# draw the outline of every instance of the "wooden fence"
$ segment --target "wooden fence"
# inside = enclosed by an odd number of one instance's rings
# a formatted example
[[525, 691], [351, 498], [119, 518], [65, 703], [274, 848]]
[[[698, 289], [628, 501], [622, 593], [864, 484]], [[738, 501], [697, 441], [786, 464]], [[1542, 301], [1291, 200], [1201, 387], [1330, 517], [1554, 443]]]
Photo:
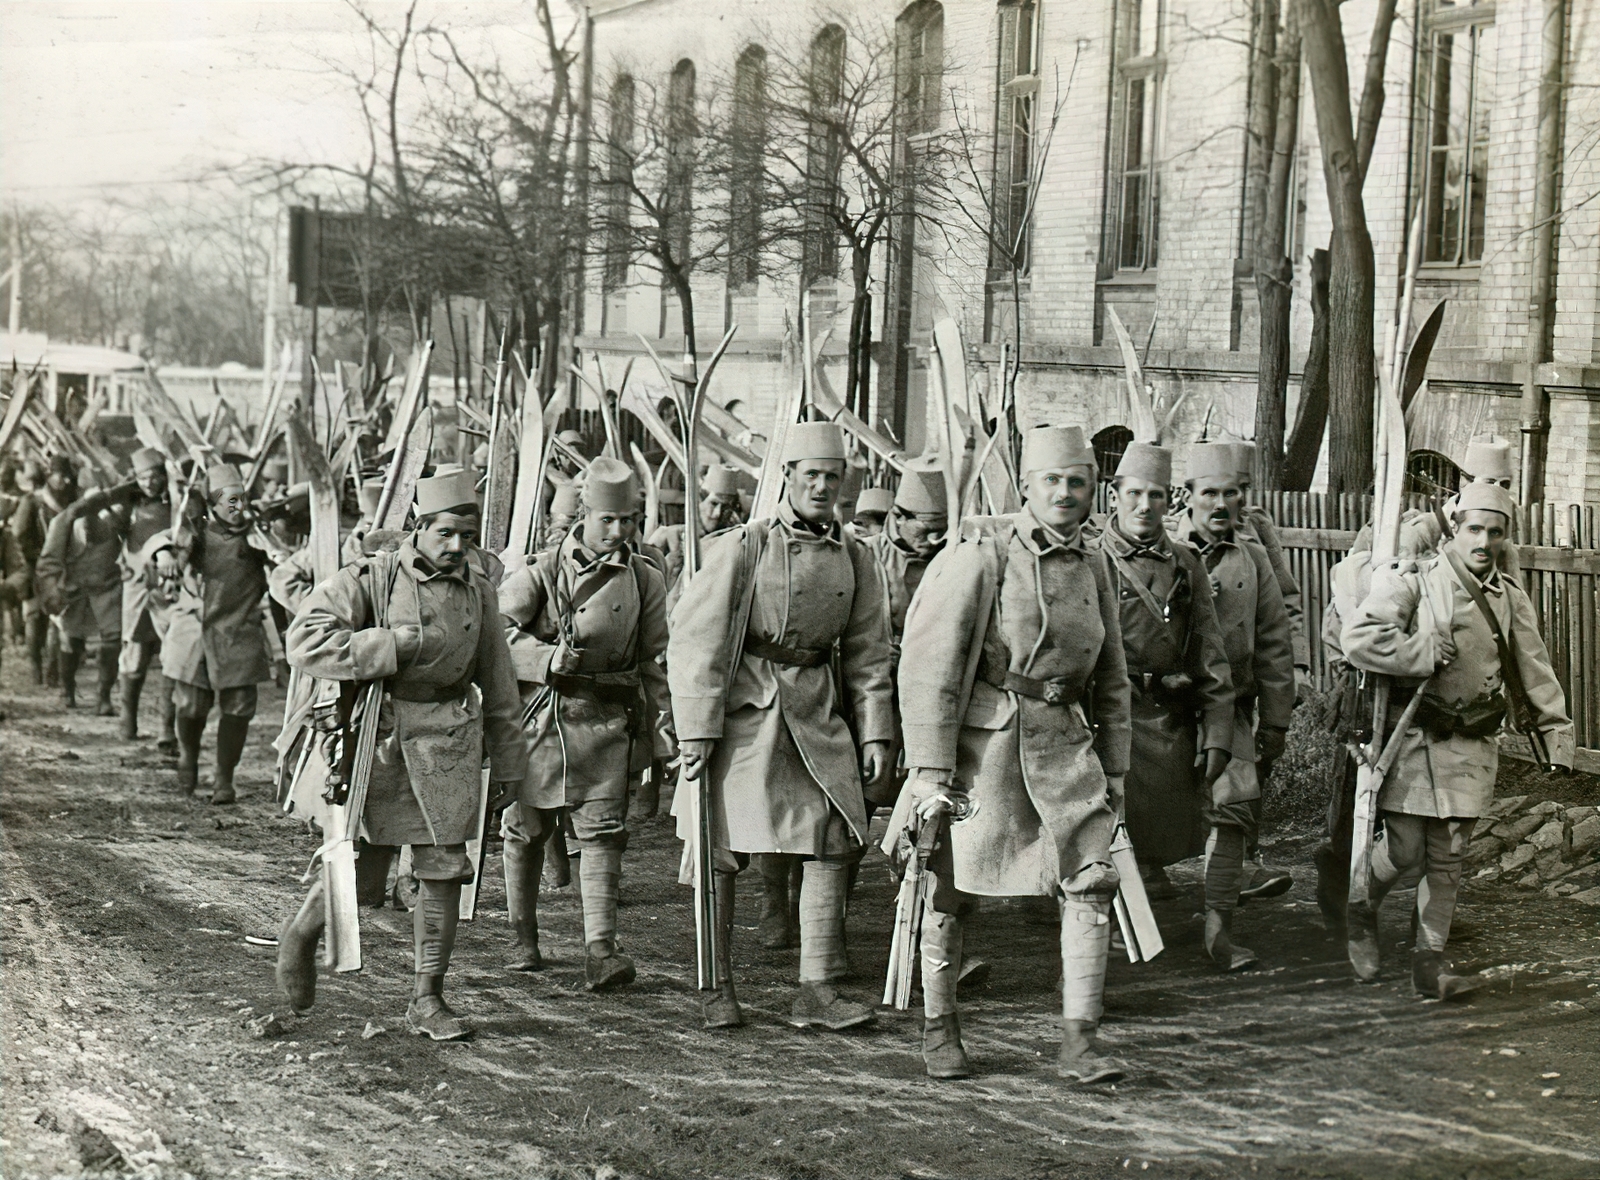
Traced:
[[[1600, 545], [1600, 505], [1534, 504], [1520, 508], [1512, 532], [1518, 544], [1523, 579], [1574, 721], [1583, 768], [1600, 772]], [[1330, 596], [1331, 568], [1347, 554], [1361, 526], [1370, 518], [1371, 497], [1274, 492], [1253, 495], [1275, 520], [1290, 568], [1302, 587], [1314, 680], [1325, 688], [1329, 683], [1325, 656], [1320, 639], [1323, 615]], [[1419, 496], [1416, 507], [1428, 506]]]

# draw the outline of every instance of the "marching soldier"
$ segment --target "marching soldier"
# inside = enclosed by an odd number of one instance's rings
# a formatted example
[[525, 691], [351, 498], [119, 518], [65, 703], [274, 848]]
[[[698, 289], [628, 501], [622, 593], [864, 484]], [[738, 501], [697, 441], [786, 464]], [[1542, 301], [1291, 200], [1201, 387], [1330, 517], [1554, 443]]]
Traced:
[[1063, 1003], [1058, 1069], [1066, 1079], [1087, 1083], [1117, 1080], [1125, 1070], [1096, 1047], [1110, 937], [1109, 912], [1119, 881], [1109, 853], [1129, 758], [1129, 690], [1114, 589], [1079, 531], [1093, 504], [1097, 460], [1078, 427], [1043, 427], [1025, 433], [1022, 460], [1025, 506], [945, 550], [931, 565], [906, 621], [905, 648], [917, 657], [901, 665], [899, 693], [909, 778], [890, 825], [890, 838], [927, 843], [921, 825], [953, 821], [933, 848], [927, 869], [934, 877], [922, 923], [923, 1056], [929, 1077], [954, 1078], [968, 1074], [956, 1002], [965, 920], [975, 910], [975, 896], [1053, 896], [1060, 902]]
[[580, 509], [578, 488], [574, 482], [562, 482], [555, 487], [542, 531], [543, 535], [536, 543], [536, 551], [543, 551], [557, 547], [565, 537]]
[[536, 904], [546, 841], [564, 817], [577, 841], [586, 948], [585, 975], [589, 990], [608, 990], [634, 981], [634, 962], [619, 951], [616, 935], [621, 858], [627, 844], [628, 783], [639, 763], [672, 751], [653, 748], [670, 709], [665, 673], [656, 659], [667, 647], [666, 591], [657, 568], [630, 545], [639, 526], [639, 489], [631, 467], [604, 456], [593, 460], [583, 483], [581, 520], [557, 548], [540, 555], [535, 563], [509, 575], [500, 590], [500, 603], [530, 746], [528, 769], [503, 820], [506, 897], [519, 952], [510, 970], [541, 970]]
[[1420, 703], [1378, 797], [1384, 832], [1372, 845], [1368, 903], [1348, 907], [1349, 957], [1359, 979], [1374, 980], [1380, 966], [1377, 913], [1385, 895], [1405, 873], [1423, 871], [1416, 895], [1417, 934], [1412, 966], [1417, 993], [1446, 1000], [1476, 990], [1482, 978], [1454, 976], [1444, 957], [1462, 874], [1462, 857], [1474, 823], [1492, 799], [1498, 760], [1497, 734], [1508, 714], [1527, 731], [1546, 770], [1569, 772], [1574, 761], [1574, 732], [1529, 600], [1519, 584], [1497, 569], [1498, 552], [1508, 532], [1513, 505], [1505, 489], [1486, 482], [1463, 486], [1451, 517], [1452, 536], [1437, 557], [1418, 563], [1399, 563], [1373, 571], [1371, 590], [1341, 630], [1342, 655], [1355, 667], [1396, 678], [1386, 733], [1392, 729], [1414, 692], [1421, 690]]
[[[702, 478], [699, 510], [702, 538], [710, 537], [744, 522], [744, 509], [740, 493], [739, 471], [724, 464], [712, 464]], [[661, 525], [648, 539], [647, 543], [664, 553], [666, 584], [669, 590], [676, 585], [684, 565], [684, 525]]]
[[212, 804], [236, 803], [233, 778], [257, 704], [257, 685], [271, 677], [260, 604], [267, 588], [266, 555], [251, 543], [247, 496], [239, 469], [231, 464], [215, 464], [206, 473], [209, 515], [191, 537], [167, 537], [154, 545], [158, 573], [165, 585], [178, 587], [162, 649], [162, 672], [173, 685], [179, 753], [178, 782], [185, 795], [193, 795], [198, 788], [198, 761], [206, 720], [214, 702], [219, 708]]
[[[362, 823], [370, 845], [385, 854], [395, 846], [411, 844], [419, 897], [413, 916], [415, 983], [406, 1018], [411, 1032], [438, 1040], [465, 1040], [473, 1031], [443, 1001], [442, 990], [456, 936], [461, 886], [475, 873], [465, 845], [480, 834], [481, 767], [486, 749], [490, 760], [491, 804], [519, 789], [528, 758], [515, 682], [495, 589], [468, 561], [481, 516], [471, 471], [419, 480], [416, 486], [416, 528], [397, 549], [366, 556], [312, 590], [291, 624], [287, 646], [291, 665], [314, 677], [343, 681], [384, 681], [384, 723], [367, 791]], [[315, 949], [324, 925], [323, 889], [320, 880], [280, 933], [277, 979], [297, 1011], [309, 1010], [315, 997]]]
[[[132, 462], [137, 491], [130, 503], [122, 549], [122, 648], [119, 665], [121, 677], [121, 738], [131, 741], [138, 737], [137, 716], [143, 685], [160, 650], [169, 622], [171, 605], [151, 576], [147, 547], [173, 524], [164, 455], [148, 446], [133, 453]], [[173, 696], [156, 663], [162, 731], [156, 748], [171, 755], [177, 751]]]
[[[1505, 489], [1508, 495], [1516, 477], [1515, 460], [1510, 443], [1495, 436], [1485, 439], [1474, 440], [1468, 447], [1461, 466], [1464, 485], [1489, 484]], [[1419, 556], [1432, 556], [1453, 536], [1452, 516], [1459, 507], [1459, 492], [1430, 511], [1409, 514], [1403, 525], [1402, 548]], [[1520, 582], [1521, 570], [1518, 547], [1508, 536], [1500, 546], [1497, 557], [1499, 571]]]
[[863, 541], [872, 540], [884, 531], [886, 519], [893, 510], [895, 502], [895, 493], [888, 488], [865, 488], [858, 496], [850, 526], [857, 538]]
[[1191, 501], [1177, 528], [1178, 539], [1197, 548], [1211, 581], [1215, 609], [1230, 667], [1235, 704], [1230, 761], [1211, 789], [1205, 877], [1205, 946], [1210, 957], [1226, 970], [1242, 970], [1257, 961], [1253, 952], [1232, 943], [1231, 928], [1241, 889], [1246, 848], [1257, 835], [1261, 786], [1258, 763], [1270, 765], [1281, 756], [1296, 694], [1291, 629], [1269, 556], [1261, 545], [1235, 528], [1240, 494], [1235, 457], [1228, 444], [1202, 443], [1190, 449], [1186, 481]]
[[[1176, 893], [1164, 867], [1200, 853], [1204, 846], [1203, 803], [1231, 757], [1234, 699], [1231, 672], [1212, 600], [1210, 576], [1191, 547], [1171, 541], [1163, 525], [1171, 476], [1171, 452], [1152, 443], [1130, 442], [1112, 480], [1115, 511], [1096, 543], [1119, 604], [1121, 633], [1131, 688], [1130, 711], [1132, 754], [1125, 785], [1127, 829], [1151, 897], [1174, 897]], [[1197, 749], [1204, 767], [1197, 774]]]
[[[78, 496], [76, 469], [65, 454], [51, 456], [48, 471], [41, 463], [31, 463], [26, 471], [29, 490], [12, 514], [9, 524], [24, 563], [33, 572], [44, 547], [50, 522]], [[36, 576], [33, 580], [33, 596], [24, 605], [26, 642], [36, 684], [58, 684], [59, 633], [39, 601]]]
[[[893, 722], [890, 684], [890, 645], [882, 586], [870, 552], [837, 524], [832, 514], [847, 460], [842, 432], [834, 423], [802, 423], [788, 429], [783, 446], [785, 495], [775, 517], [731, 530], [708, 545], [703, 567], [676, 608], [666, 659], [685, 788], [703, 774], [710, 775], [719, 992], [703, 998], [707, 1027], [727, 1027], [743, 1023], [730, 973], [734, 877], [754, 853], [789, 853], [804, 856], [800, 897], [800, 989], [791, 1011], [791, 1023], [839, 1030], [872, 1022], [872, 1009], [841, 996], [834, 984], [844, 974], [843, 935], [848, 865], [859, 857], [868, 830], [862, 786], [888, 774]], [[680, 831], [684, 832], [688, 809], [679, 807]], [[828, 665], [837, 660], [839, 683]]]
[[95, 489], [73, 501], [51, 520], [36, 566], [36, 585], [44, 612], [51, 616], [60, 635], [60, 680], [65, 707], [76, 708], [76, 676], [90, 638], [98, 640], [96, 716], [115, 716], [112, 694], [116, 683], [120, 644], [121, 584], [120, 556], [122, 524], [107, 492]]

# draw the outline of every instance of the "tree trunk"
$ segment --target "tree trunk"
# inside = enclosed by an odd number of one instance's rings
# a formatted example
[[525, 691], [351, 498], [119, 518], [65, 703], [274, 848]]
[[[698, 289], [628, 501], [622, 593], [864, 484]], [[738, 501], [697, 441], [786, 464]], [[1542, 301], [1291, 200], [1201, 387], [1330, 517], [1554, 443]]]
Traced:
[[844, 405], [865, 419], [867, 413], [866, 398], [866, 374], [869, 367], [870, 331], [870, 282], [869, 259], [859, 248], [852, 249], [852, 303], [847, 348], [847, 373], [843, 399]]
[[[1300, 54], [1297, 0], [1287, 0], [1287, 13], [1271, 72], [1275, 81], [1272, 154], [1267, 166], [1257, 220], [1254, 266], [1259, 304], [1258, 391], [1256, 414], [1256, 486], [1265, 489], [1282, 488], [1284, 475], [1284, 445], [1294, 264], [1285, 254], [1291, 197], [1290, 182], [1298, 130]], [[1276, 0], [1267, 0], [1275, 9]]]
[[1327, 421], [1329, 396], [1328, 363], [1329, 256], [1327, 251], [1318, 249], [1313, 254], [1310, 267], [1312, 328], [1297, 414], [1284, 463], [1283, 488], [1292, 491], [1308, 491], [1313, 480]]

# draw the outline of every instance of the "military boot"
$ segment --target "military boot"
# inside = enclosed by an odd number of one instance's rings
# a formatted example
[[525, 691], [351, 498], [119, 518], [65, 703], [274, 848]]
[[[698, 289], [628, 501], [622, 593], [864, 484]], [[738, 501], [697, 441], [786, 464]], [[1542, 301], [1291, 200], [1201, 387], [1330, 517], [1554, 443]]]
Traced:
[[216, 745], [216, 765], [210, 802], [214, 805], [235, 804], [237, 800], [234, 784], [234, 773], [243, 753], [249, 725], [249, 718], [221, 714], [219, 718]]
[[201, 742], [205, 725], [205, 718], [178, 717], [175, 722], [179, 751], [177, 774], [179, 788], [185, 796], [191, 797], [195, 794], [198, 784], [198, 765]]
[[58, 661], [61, 693], [64, 706], [70, 709], [76, 707], [76, 681], [79, 668], [84, 652], [84, 643], [79, 640], [70, 640], [58, 647]]
[[462, 886], [460, 881], [419, 880], [418, 904], [412, 913], [416, 970], [413, 995], [406, 1013], [406, 1023], [410, 1032], [438, 1041], [466, 1040], [475, 1031], [447, 1005], [442, 997], [443, 983], [455, 942]]
[[714, 875], [715, 924], [716, 934], [715, 963], [718, 982], [715, 989], [701, 990], [702, 1014], [706, 1028], [729, 1028], [743, 1025], [744, 1019], [737, 999], [733, 978], [731, 947], [735, 906], [735, 873], [718, 871]]
[[1372, 982], [1377, 978], [1380, 967], [1378, 916], [1376, 906], [1370, 901], [1351, 902], [1346, 909], [1347, 941], [1347, 955], [1357, 977], [1361, 982]]
[[830, 973], [834, 970], [842, 947], [846, 882], [845, 865], [808, 859], [803, 864], [800, 921], [800, 991], [791, 1009], [790, 1022], [799, 1027], [818, 1026], [837, 1031], [873, 1023], [875, 1014], [869, 1006], [844, 999], [830, 982]]
[[1255, 965], [1258, 960], [1254, 952], [1245, 947], [1234, 944], [1231, 937], [1233, 910], [1207, 909], [1205, 916], [1204, 940], [1206, 951], [1215, 963], [1228, 972], [1241, 971]]
[[319, 875], [295, 916], [284, 921], [280, 930], [276, 968], [276, 983], [285, 992], [294, 1011], [300, 1015], [310, 1010], [315, 1001], [317, 945], [325, 924], [325, 905], [322, 879]]
[[157, 751], [166, 756], [176, 756], [178, 749], [175, 726], [176, 718], [176, 706], [172, 691], [172, 683], [164, 676], [158, 674], [157, 683], [161, 716], [161, 735], [157, 742]]
[[102, 642], [97, 652], [97, 693], [96, 716], [109, 717], [117, 715], [117, 710], [112, 701], [112, 695], [117, 682], [118, 649], [116, 644]]
[[1481, 975], [1476, 974], [1465, 976], [1453, 974], [1448, 969], [1449, 965], [1441, 951], [1418, 949], [1413, 952], [1412, 963], [1413, 982], [1416, 991], [1423, 996], [1446, 1001], [1465, 997], [1485, 986], [1487, 982]]
[[503, 844], [503, 868], [509, 920], [517, 943], [515, 957], [505, 965], [507, 970], [523, 972], [541, 971], [544, 966], [540, 949], [537, 909], [538, 890], [545, 856], [545, 844], [507, 838]]
[[49, 625], [47, 617], [44, 621], [46, 628], [43, 643], [43, 654], [45, 673], [44, 681], [47, 687], [59, 687], [61, 683], [61, 663], [62, 649], [59, 633], [55, 627]]
[[357, 858], [355, 865], [356, 887], [356, 898], [358, 906], [382, 909], [388, 897], [388, 875], [393, 859], [394, 847], [373, 844], [359, 838], [356, 843]]
[[25, 621], [25, 640], [33, 676], [33, 682], [37, 685], [45, 685], [45, 662], [46, 634], [48, 627], [48, 618], [41, 611], [27, 617]]
[[616, 933], [622, 849], [615, 845], [584, 841], [581, 850], [579, 869], [586, 943], [585, 982], [590, 991], [607, 991], [633, 983], [637, 975], [635, 964], [629, 956], [619, 953], [616, 942]]
[[762, 903], [758, 927], [763, 947], [767, 949], [785, 949], [796, 944], [796, 932], [791, 924], [790, 877], [790, 858], [782, 854], [756, 853], [752, 857], [762, 883]]
[[924, 1018], [922, 1042], [922, 1055], [928, 1076], [937, 1079], [956, 1079], [970, 1076], [971, 1070], [962, 1042], [956, 996], [962, 958], [963, 928], [960, 918], [928, 909], [923, 916], [921, 943]]
[[1057, 1063], [1058, 1074], [1068, 1081], [1084, 1085], [1114, 1082], [1128, 1074], [1124, 1062], [1104, 1054], [1097, 1044], [1098, 1028], [1103, 1012], [1104, 981], [1110, 944], [1110, 903], [1108, 898], [1092, 893], [1068, 894], [1061, 899], [1062, 1009], [1062, 1040]]
[[123, 676], [120, 693], [119, 735], [123, 741], [135, 741], [138, 737], [138, 710], [143, 682], [142, 678], [131, 675]]
[[1252, 871], [1251, 880], [1240, 888], [1239, 904], [1243, 905], [1252, 900], [1264, 900], [1280, 896], [1288, 892], [1293, 886], [1292, 875], [1283, 870], [1267, 866], [1262, 853], [1257, 849], [1249, 863]]

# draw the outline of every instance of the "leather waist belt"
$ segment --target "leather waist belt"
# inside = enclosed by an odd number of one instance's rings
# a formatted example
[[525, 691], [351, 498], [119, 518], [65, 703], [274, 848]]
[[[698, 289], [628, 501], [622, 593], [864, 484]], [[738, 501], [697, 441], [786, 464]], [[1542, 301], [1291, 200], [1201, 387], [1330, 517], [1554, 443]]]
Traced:
[[1038, 679], [1007, 671], [999, 687], [1017, 694], [1041, 701], [1048, 705], [1064, 707], [1079, 701], [1082, 695], [1083, 685], [1066, 677]]
[[[1442, 739], [1454, 735], [1476, 738], [1491, 737], [1500, 730], [1507, 712], [1507, 701], [1502, 693], [1496, 692], [1479, 699], [1461, 704], [1450, 704], [1431, 694], [1423, 693], [1413, 723], [1435, 738]], [[1404, 708], [1391, 706], [1388, 720], [1391, 727], [1396, 723]]]
[[399, 682], [392, 679], [385, 684], [389, 694], [393, 699], [414, 703], [444, 703], [465, 698], [474, 678], [470, 674], [454, 684], [443, 686]]
[[796, 648], [768, 642], [751, 637], [746, 639], [743, 651], [747, 654], [787, 666], [807, 668], [820, 666], [828, 662], [832, 648]]
[[1129, 675], [1132, 690], [1166, 708], [1179, 709], [1193, 709], [1198, 707], [1199, 696], [1191, 676], [1183, 672], [1140, 672], [1130, 668]]
[[637, 669], [623, 671], [586, 674], [579, 673], [563, 674], [552, 672], [547, 675], [546, 682], [551, 689], [563, 695], [615, 704], [632, 704], [638, 700], [641, 682]]

